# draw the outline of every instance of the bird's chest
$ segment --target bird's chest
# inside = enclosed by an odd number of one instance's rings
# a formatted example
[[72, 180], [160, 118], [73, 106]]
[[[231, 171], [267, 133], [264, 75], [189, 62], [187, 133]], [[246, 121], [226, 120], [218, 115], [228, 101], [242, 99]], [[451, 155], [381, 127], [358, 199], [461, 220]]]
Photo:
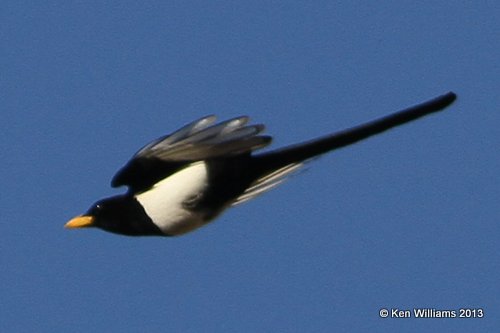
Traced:
[[168, 177], [162, 180], [156, 184], [149, 190], [136, 195], [136, 198], [143, 207], [149, 217], [165, 234], [172, 235], [177, 235], [185, 233], [204, 225], [208, 222], [203, 213], [196, 209], [196, 204], [206, 193], [208, 186], [208, 171], [205, 163], [201, 162], [191, 165]]

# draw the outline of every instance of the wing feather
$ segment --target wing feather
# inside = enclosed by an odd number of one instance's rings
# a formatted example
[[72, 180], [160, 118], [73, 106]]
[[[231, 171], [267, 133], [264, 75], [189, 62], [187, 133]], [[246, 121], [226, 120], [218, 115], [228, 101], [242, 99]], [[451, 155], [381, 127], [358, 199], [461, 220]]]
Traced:
[[125, 166], [117, 172], [111, 183], [113, 187], [128, 185], [132, 191], [140, 191], [146, 189], [159, 180], [196, 161], [250, 153], [255, 150], [268, 146], [273, 138], [269, 136], [259, 134], [266, 128], [263, 124], [247, 125], [249, 118], [245, 115], [215, 124], [216, 117], [212, 115], [200, 119], [185, 126], [169, 135], [163, 136], [149, 143], [139, 150]]
[[304, 163], [292, 163], [272, 172], [261, 177], [257, 179], [230, 205], [234, 206], [252, 199], [274, 188], [282, 183], [288, 179], [288, 177], [294, 174], [299, 170], [300, 170]]

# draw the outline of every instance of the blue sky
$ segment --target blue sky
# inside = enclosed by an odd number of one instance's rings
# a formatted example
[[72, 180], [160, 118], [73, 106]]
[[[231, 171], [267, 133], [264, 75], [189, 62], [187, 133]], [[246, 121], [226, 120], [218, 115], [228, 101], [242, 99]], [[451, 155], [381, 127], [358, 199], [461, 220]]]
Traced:
[[[486, 332], [498, 328], [500, 259], [499, 158], [500, 5], [493, 1], [467, 2], [432, 1], [288, 2], [266, 1], [240, 2], [216, 1], [100, 2], [96, 1], [3, 1], [0, 7], [0, 85], [2, 182], [1, 219], [0, 331], [17, 332], [315, 332], [350, 331], [419, 332], [423, 331]], [[460, 99], [448, 110], [328, 155], [310, 164], [307, 170], [272, 192], [227, 212], [211, 225], [180, 238], [127, 238], [95, 230], [68, 231], [62, 227], [69, 218], [86, 210], [95, 200], [124, 191], [109, 188], [110, 177], [145, 143], [205, 114], [216, 114], [222, 119], [247, 114], [256, 122], [265, 123], [276, 148], [348, 127], [432, 98], [453, 89]], [[484, 319], [381, 319], [378, 314], [380, 308], [425, 308], [448, 310], [484, 308]]]

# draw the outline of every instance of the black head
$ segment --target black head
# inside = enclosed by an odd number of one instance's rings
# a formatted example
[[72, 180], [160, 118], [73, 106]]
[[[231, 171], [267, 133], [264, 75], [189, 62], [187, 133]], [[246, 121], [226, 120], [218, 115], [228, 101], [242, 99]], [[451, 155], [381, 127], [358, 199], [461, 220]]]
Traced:
[[133, 236], [160, 235], [165, 236], [157, 226], [153, 223], [137, 200], [133, 197], [126, 195], [122, 195], [101, 200], [92, 205], [86, 213], [71, 220], [64, 226], [68, 228], [73, 228], [96, 227], [109, 232], [126, 235]]

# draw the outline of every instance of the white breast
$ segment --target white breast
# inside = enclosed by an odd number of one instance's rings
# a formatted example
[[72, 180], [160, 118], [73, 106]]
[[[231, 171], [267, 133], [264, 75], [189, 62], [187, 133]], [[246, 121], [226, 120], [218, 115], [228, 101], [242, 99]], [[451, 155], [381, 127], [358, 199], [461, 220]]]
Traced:
[[172, 235], [183, 234], [201, 226], [206, 223], [199, 215], [190, 211], [184, 207], [183, 203], [196, 198], [204, 192], [208, 184], [207, 169], [205, 163], [201, 162], [197, 162], [175, 173], [169, 177], [155, 184], [153, 188], [145, 192], [136, 195], [136, 198], [143, 207], [148, 215], [152, 220], [164, 233]]

